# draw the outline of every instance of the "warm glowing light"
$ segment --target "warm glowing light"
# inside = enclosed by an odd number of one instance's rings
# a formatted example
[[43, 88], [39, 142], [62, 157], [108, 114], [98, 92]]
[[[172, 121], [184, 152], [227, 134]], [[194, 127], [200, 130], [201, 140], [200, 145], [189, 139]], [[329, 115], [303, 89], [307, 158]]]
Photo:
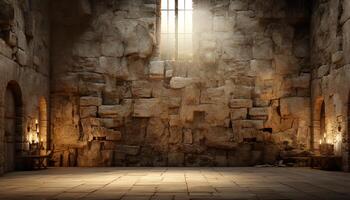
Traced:
[[37, 135], [39, 133], [39, 129], [38, 120], [36, 118], [35, 123], [35, 128]]
[[39, 142], [39, 126], [38, 119], [35, 119], [35, 129], [29, 132], [28, 139], [30, 144], [40, 143]]
[[339, 134], [337, 134], [336, 139], [339, 143], [341, 140], [341, 135]]
[[37, 133], [36, 132], [32, 132], [29, 134], [29, 138], [27, 139], [29, 139], [29, 143], [32, 144], [39, 143], [39, 139]]
[[28, 140], [30, 144], [32, 141], [32, 134], [28, 134]]

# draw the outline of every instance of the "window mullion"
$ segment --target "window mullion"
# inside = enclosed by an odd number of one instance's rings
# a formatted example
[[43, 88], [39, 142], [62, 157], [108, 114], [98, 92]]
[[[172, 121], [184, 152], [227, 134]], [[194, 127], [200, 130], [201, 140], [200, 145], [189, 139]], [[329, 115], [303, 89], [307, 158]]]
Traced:
[[178, 0], [175, 0], [175, 60], [179, 59], [178, 58]]
[[170, 19], [169, 14], [169, 0], [167, 0], [167, 40], [166, 44], [167, 42], [166, 49], [167, 47], [166, 54], [167, 59], [169, 59], [170, 55], [170, 45], [169, 30], [169, 25], [170, 27], [169, 19], [170, 21], [169, 17]]

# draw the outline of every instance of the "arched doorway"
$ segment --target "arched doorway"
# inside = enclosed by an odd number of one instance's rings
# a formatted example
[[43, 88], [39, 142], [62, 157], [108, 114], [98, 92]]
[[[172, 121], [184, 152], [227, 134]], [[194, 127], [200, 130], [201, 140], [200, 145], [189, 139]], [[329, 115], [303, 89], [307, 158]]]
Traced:
[[17, 164], [16, 156], [20, 154], [22, 149], [21, 145], [23, 140], [23, 127], [22, 123], [23, 119], [22, 102], [22, 94], [19, 85], [14, 81], [10, 81], [7, 86], [5, 94], [5, 99], [4, 103], [5, 111], [5, 120], [4, 155], [5, 159], [4, 167], [4, 171], [6, 172], [15, 171]]
[[48, 117], [47, 106], [47, 102], [45, 98], [43, 97], [41, 97], [39, 101], [39, 138], [41, 145], [40, 155], [46, 155], [48, 148]]
[[324, 101], [322, 101], [320, 113], [320, 134], [319, 139], [320, 137], [320, 142], [325, 142], [324, 139], [325, 141], [326, 135], [326, 120], [325, 105]]
[[313, 124], [312, 130], [311, 141], [311, 150], [315, 151], [313, 152], [315, 153], [319, 153], [319, 150], [320, 142], [324, 140], [324, 138], [326, 135], [326, 120], [325, 103], [323, 99], [324, 98], [319, 97], [315, 102], [313, 112], [313, 117], [312, 115], [313, 120], [312, 124]]

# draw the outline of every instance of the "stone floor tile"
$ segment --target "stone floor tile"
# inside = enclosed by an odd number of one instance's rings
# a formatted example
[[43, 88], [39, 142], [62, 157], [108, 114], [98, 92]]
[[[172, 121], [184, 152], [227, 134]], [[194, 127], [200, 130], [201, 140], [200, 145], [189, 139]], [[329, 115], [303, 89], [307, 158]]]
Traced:
[[146, 196], [148, 195], [141, 195], [143, 196], [136, 195], [138, 196], [134, 195], [128, 195], [124, 196], [120, 199], [123, 200], [150, 200], [152, 197], [152, 195]]
[[350, 199], [350, 173], [328, 172], [303, 168], [183, 168], [60, 168], [53, 168], [44, 171], [22, 172], [9, 173], [0, 178], [0, 200], [15, 200], [19, 199], [42, 200], [78, 199], [87, 200], [113, 200], [128, 199], [135, 200], [139, 199], [156, 200], [233, 200], [237, 199], [244, 200], [258, 199], [263, 200], [316, 200]]

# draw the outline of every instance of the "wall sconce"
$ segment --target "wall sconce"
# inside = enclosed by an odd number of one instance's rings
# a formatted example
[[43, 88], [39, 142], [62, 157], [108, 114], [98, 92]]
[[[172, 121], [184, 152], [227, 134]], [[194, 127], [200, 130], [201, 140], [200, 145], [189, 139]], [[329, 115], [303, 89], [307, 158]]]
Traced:
[[29, 142], [30, 144], [34, 144], [39, 143], [39, 129], [38, 120], [35, 120], [35, 129], [34, 131], [30, 131], [29, 136]]

